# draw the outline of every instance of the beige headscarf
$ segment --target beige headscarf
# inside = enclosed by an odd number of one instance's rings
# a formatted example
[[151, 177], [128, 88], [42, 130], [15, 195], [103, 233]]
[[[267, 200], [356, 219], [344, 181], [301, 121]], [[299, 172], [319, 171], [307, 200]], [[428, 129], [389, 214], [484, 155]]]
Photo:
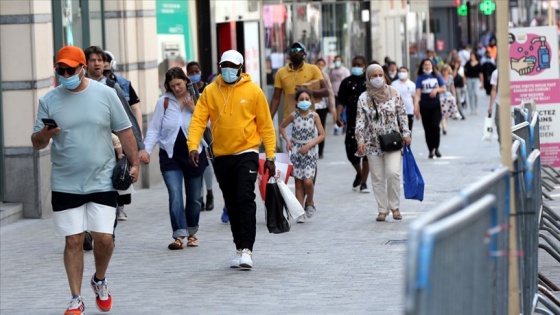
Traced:
[[380, 70], [384, 73], [383, 69], [380, 65], [376, 64], [372, 64], [367, 67], [366, 72], [366, 83], [367, 91], [368, 95], [374, 99], [378, 103], [383, 103], [387, 101], [391, 98], [391, 89], [385, 82], [380, 88], [376, 88], [372, 85], [370, 81], [370, 77], [375, 70]]

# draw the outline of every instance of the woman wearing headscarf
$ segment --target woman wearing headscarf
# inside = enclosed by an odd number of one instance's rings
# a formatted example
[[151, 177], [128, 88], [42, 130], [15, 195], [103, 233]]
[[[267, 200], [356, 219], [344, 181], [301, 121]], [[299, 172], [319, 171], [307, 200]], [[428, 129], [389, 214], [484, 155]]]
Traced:
[[366, 84], [367, 90], [359, 96], [356, 126], [356, 137], [358, 144], [358, 155], [362, 156], [367, 155], [374, 194], [378, 207], [377, 221], [385, 221], [390, 209], [395, 220], [403, 219], [399, 209], [400, 201], [402, 156], [400, 150], [390, 152], [382, 151], [379, 137], [394, 132], [399, 132], [405, 144], [410, 144], [411, 139], [408, 124], [408, 119], [403, 101], [397, 90], [386, 83], [383, 69], [380, 65], [372, 64], [366, 69]]

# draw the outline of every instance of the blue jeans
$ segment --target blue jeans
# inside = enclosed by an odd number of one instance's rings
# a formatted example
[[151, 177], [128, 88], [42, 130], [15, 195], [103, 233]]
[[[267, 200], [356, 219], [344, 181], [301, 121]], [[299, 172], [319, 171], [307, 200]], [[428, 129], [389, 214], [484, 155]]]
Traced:
[[[183, 170], [171, 170], [162, 172], [164, 181], [168, 190], [169, 198], [169, 209], [171, 225], [173, 230], [173, 238], [183, 238], [197, 233], [200, 215], [201, 201], [202, 175], [196, 177], [184, 176]], [[183, 180], [185, 185], [186, 206], [183, 200]]]

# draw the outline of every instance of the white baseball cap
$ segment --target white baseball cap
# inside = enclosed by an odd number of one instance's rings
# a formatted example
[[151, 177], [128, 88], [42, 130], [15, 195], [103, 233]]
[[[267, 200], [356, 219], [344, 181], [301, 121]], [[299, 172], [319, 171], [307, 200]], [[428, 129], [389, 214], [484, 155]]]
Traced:
[[234, 50], [228, 50], [223, 53], [220, 62], [220, 64], [224, 62], [230, 62], [236, 65], [240, 65], [243, 64], [243, 57], [238, 51]]

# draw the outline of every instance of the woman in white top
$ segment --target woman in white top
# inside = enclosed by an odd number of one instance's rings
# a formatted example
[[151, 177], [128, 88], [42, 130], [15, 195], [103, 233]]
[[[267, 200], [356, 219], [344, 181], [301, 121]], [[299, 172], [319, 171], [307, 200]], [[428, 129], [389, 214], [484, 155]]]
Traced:
[[[187, 246], [192, 247], [198, 246], [198, 241], [195, 235], [198, 230], [198, 226], [201, 206], [201, 193], [203, 174], [208, 162], [205, 154], [199, 154], [200, 161], [197, 167], [191, 165], [188, 158], [189, 154], [187, 146], [188, 131], [195, 105], [193, 100], [187, 89], [189, 80], [184, 71], [178, 67], [173, 67], [167, 71], [164, 85], [167, 92], [158, 99], [152, 120], [144, 141], [146, 151], [140, 156], [140, 160], [146, 164], [150, 162], [150, 155], [153, 151], [156, 144], [159, 144], [159, 157], [160, 169], [169, 194], [169, 211], [174, 241], [167, 247], [171, 250], [178, 250], [183, 249], [183, 239], [187, 236]], [[183, 199], [183, 181], [185, 185], [186, 206]], [[202, 146], [199, 146], [198, 151], [202, 152]]]
[[408, 117], [408, 126], [410, 131], [412, 132], [413, 121], [414, 111], [414, 104], [413, 99], [415, 94], [416, 86], [414, 82], [409, 79], [409, 71], [407, 67], [401, 66], [398, 71], [398, 80], [392, 82], [391, 86], [397, 89], [400, 94], [402, 99], [405, 106], [406, 113]]

